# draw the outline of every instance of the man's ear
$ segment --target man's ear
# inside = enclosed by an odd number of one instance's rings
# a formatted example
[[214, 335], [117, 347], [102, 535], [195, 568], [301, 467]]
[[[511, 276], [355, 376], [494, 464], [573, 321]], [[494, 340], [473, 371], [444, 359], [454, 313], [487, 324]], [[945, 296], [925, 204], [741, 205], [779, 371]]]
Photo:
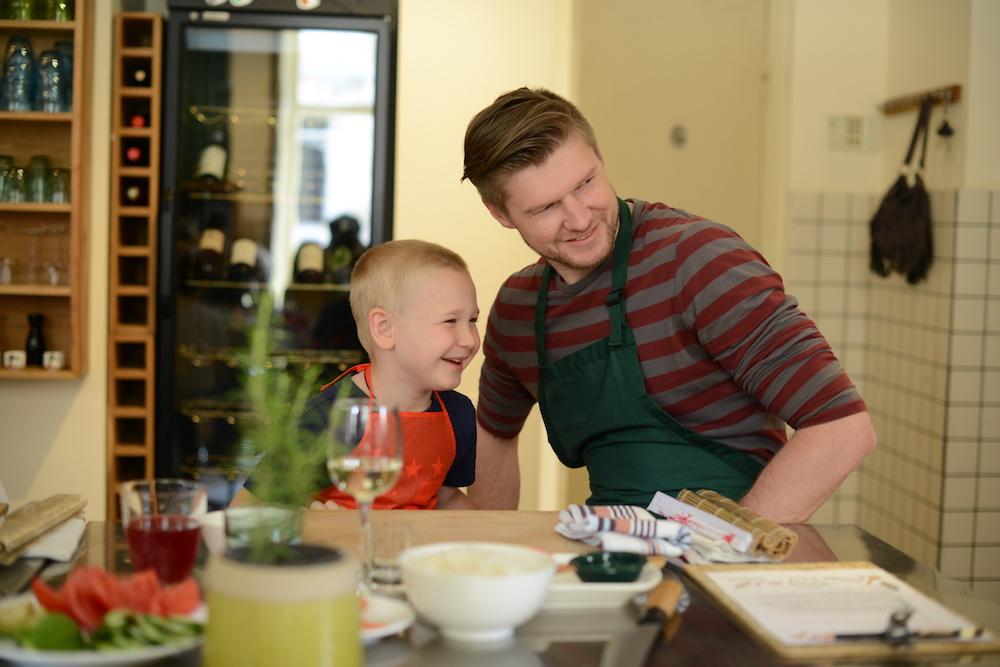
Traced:
[[368, 324], [371, 337], [374, 343], [379, 349], [386, 350], [392, 349], [395, 345], [393, 325], [391, 315], [384, 309], [380, 307], [375, 307], [370, 310], [368, 314]]
[[483, 202], [492, 216], [504, 227], [510, 229], [514, 229], [515, 227], [509, 220], [505, 214], [496, 207], [490, 204]]

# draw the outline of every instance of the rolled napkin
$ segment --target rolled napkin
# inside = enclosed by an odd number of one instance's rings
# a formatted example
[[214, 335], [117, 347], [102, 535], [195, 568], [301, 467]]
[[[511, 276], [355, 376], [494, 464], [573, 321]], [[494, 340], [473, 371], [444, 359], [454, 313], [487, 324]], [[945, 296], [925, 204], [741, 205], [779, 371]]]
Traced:
[[87, 502], [83, 495], [69, 494], [58, 494], [42, 500], [28, 503], [7, 515], [0, 527], [0, 564], [8, 565], [17, 560], [32, 542], [77, 514], [86, 506]]
[[747, 552], [751, 555], [762, 556], [772, 560], [782, 560], [789, 555], [797, 542], [798, 536], [792, 531], [760, 516], [751, 510], [712, 490], [701, 490], [696, 493], [684, 488], [677, 496], [678, 500], [715, 516], [728, 522], [752, 535], [752, 542]]
[[691, 545], [691, 535], [687, 528], [681, 524], [667, 519], [658, 519], [641, 507], [624, 505], [590, 506], [573, 504], [559, 514], [560, 522], [554, 529], [565, 537], [599, 547], [603, 550], [675, 557], [684, 553]]

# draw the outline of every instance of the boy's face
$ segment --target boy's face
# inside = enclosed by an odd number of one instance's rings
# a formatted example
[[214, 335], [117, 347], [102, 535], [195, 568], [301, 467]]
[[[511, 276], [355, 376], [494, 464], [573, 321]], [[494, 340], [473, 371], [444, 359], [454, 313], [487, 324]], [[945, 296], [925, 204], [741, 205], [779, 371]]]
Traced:
[[444, 391], [456, 388], [461, 380], [461, 374], [480, 348], [480, 338], [476, 324], [479, 313], [474, 285], [468, 272], [438, 267], [412, 285], [410, 299], [407, 307], [396, 320], [395, 335], [395, 357], [407, 383], [422, 390]]

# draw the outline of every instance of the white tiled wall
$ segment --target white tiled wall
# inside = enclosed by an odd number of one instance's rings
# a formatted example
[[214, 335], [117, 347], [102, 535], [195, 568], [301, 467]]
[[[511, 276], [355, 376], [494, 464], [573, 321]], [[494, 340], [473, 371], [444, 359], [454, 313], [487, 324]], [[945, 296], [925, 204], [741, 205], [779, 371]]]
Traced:
[[926, 280], [912, 287], [901, 276], [879, 277], [868, 270], [868, 222], [879, 200], [875, 194], [799, 193], [792, 196], [792, 228], [786, 286], [818, 324], [865, 398], [879, 437], [879, 448], [815, 516], [813, 522], [853, 522], [947, 575], [969, 583], [976, 595], [1000, 601], [1000, 191], [932, 192], [935, 260]]

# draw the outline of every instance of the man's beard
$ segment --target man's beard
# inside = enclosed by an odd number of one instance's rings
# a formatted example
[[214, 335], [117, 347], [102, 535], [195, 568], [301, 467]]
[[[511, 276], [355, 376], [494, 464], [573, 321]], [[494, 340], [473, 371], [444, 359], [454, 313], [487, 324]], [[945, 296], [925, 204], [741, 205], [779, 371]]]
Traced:
[[609, 219], [605, 227], [605, 233], [608, 245], [606, 253], [598, 259], [585, 264], [574, 259], [567, 253], [556, 250], [551, 250], [546, 253], [539, 252], [538, 248], [533, 248], [541, 256], [550, 262], [555, 262], [575, 271], [583, 271], [588, 272], [604, 264], [613, 254], [616, 238], [620, 225], [620, 218], [616, 207], [613, 211], [606, 211], [603, 215]]

